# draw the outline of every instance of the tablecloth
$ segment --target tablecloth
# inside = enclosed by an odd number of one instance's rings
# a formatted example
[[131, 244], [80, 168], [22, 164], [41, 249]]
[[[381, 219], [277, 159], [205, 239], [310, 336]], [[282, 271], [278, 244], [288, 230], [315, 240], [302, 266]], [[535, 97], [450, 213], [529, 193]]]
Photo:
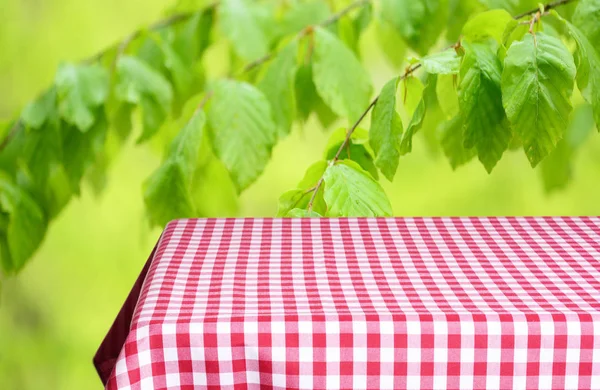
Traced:
[[189, 219], [173, 221], [166, 227], [150, 259], [93, 360], [107, 389], [286, 388], [468, 389], [473, 388], [504, 389], [538, 388], [600, 389], [600, 217], [467, 217], [461, 218], [229, 219]]

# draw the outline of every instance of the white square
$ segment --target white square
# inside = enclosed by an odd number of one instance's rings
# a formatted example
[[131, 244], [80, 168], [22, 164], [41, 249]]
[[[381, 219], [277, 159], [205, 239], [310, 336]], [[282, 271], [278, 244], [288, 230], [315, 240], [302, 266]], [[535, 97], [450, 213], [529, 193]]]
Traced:
[[527, 336], [528, 334], [528, 325], [526, 322], [522, 322], [516, 321], [518, 322], [514, 322], [514, 335], [517, 336]]
[[165, 335], [171, 335], [176, 334], [176, 324], [172, 323], [166, 323], [162, 325], [162, 334]]
[[436, 336], [439, 335], [444, 335], [448, 334], [448, 329], [447, 322], [443, 321], [434, 321], [433, 324], [434, 329], [434, 333]]
[[380, 388], [383, 389], [389, 390], [394, 388], [394, 376], [388, 375], [384, 375], [380, 376]]
[[[461, 374], [459, 378], [460, 378], [459, 384], [459, 388], [464, 389], [474, 388], [473, 387], [473, 375], [471, 375]], [[517, 388], [519, 387], [515, 387], [513, 388]]]
[[353, 378], [353, 389], [366, 389], [367, 387], [367, 377], [364, 375], [354, 375]]
[[421, 356], [421, 349], [419, 348], [407, 348], [407, 362], [420, 362]]
[[394, 324], [393, 322], [385, 321], [380, 323], [380, 332], [381, 334], [390, 335], [395, 333], [394, 330]]
[[220, 322], [216, 328], [217, 330], [217, 334], [231, 334], [231, 327], [229, 322]]
[[192, 322], [189, 326], [189, 330], [190, 334], [204, 334], [203, 323]]
[[257, 334], [258, 332], [258, 324], [255, 322], [244, 322], [244, 333], [247, 334]]
[[353, 349], [354, 355], [354, 361], [363, 363], [367, 361], [367, 349], [365, 348], [360, 348], [354, 347], [354, 351]]
[[338, 334], [340, 333], [340, 329], [339, 322], [331, 321], [329, 321], [325, 323], [326, 331], [327, 334], [333, 335]]
[[501, 359], [501, 350], [498, 348], [488, 348], [487, 355], [487, 362], [490, 363], [500, 363]]
[[228, 362], [232, 361], [232, 353], [231, 348], [227, 347], [218, 347], [217, 349], [219, 361], [224, 362]]
[[570, 389], [578, 389], [579, 387], [579, 383], [578, 385], [579, 380], [579, 376], [577, 375], [565, 375], [565, 379], [564, 384], [565, 382], [565, 388]]
[[566, 363], [579, 363], [581, 358], [581, 355], [579, 350], [574, 348], [568, 348], [566, 351], [566, 360], [565, 358]]
[[472, 349], [463, 349], [461, 350], [460, 361], [462, 363], [473, 363], [474, 361], [474, 350]]
[[312, 362], [313, 360], [313, 349], [309, 347], [299, 347], [299, 362]]
[[115, 372], [116, 376], [119, 376], [121, 374], [127, 373], [128, 371], [125, 359], [118, 359], [115, 368]]
[[386, 348], [382, 347], [380, 350], [380, 361], [383, 363], [393, 363], [394, 361], [394, 348]]
[[420, 322], [412, 321], [407, 321], [406, 324], [407, 330], [407, 334], [410, 335], [420, 335], [421, 333], [421, 324]]
[[298, 324], [298, 332], [302, 334], [312, 334], [312, 322], [306, 321], [299, 321]]
[[246, 379], [248, 384], [260, 384], [260, 376], [259, 372], [255, 371], [246, 371]]
[[165, 375], [167, 387], [170, 388], [176, 387], [180, 385], [180, 379], [178, 374], [177, 374], [170, 373]]
[[487, 331], [488, 335], [500, 335], [501, 333], [501, 324], [498, 322], [494, 322], [492, 321], [487, 323]]
[[448, 354], [448, 352], [446, 348], [434, 348], [434, 362], [437, 363], [443, 362], [447, 362]]
[[460, 330], [461, 334], [469, 335], [473, 335], [475, 332], [474, 328], [474, 324], [473, 322], [465, 321], [466, 322], [461, 322], [461, 328]]
[[554, 351], [551, 349], [540, 349], [540, 355], [539, 359], [540, 363], [553, 363], [554, 361]]
[[140, 389], [143, 390], [154, 390], [155, 388], [152, 377], [144, 377], [140, 382]]
[[433, 388], [436, 389], [446, 389], [447, 387], [446, 376], [444, 375], [434, 375], [433, 380]]
[[515, 348], [514, 353], [514, 362], [515, 364], [520, 363], [525, 363], [528, 361], [527, 354], [527, 349], [523, 348]]
[[329, 389], [336, 389], [340, 388], [340, 377], [336, 375], [328, 375], [326, 378], [326, 388]]
[[367, 326], [365, 322], [353, 322], [353, 332], [356, 334], [366, 334], [367, 332]]
[[302, 389], [308, 389], [313, 388], [313, 377], [310, 375], [300, 375], [299, 380], [299, 387]]
[[285, 362], [286, 360], [286, 348], [282, 347], [272, 347], [271, 349], [272, 357], [272, 361], [277, 362]]
[[538, 383], [539, 389], [549, 390], [552, 389], [552, 375], [539, 375], [539, 381]]
[[194, 372], [193, 375], [193, 382], [194, 386], [206, 386], [207, 384], [207, 380], [206, 373], [202, 372]]
[[286, 388], [286, 376], [283, 374], [273, 374], [272, 377], [273, 386], [276, 387]]
[[421, 389], [421, 382], [420, 384], [421, 377], [416, 375], [408, 375], [406, 378], [407, 382], [406, 382], [408, 390], [419, 389]]
[[259, 348], [256, 346], [247, 345], [246, 347], [245, 345], [245, 354], [246, 360], [259, 360]]
[[274, 322], [272, 323], [271, 324], [271, 330], [272, 334], [285, 334], [286, 332], [285, 327], [285, 323], [283, 322]]
[[176, 362], [179, 360], [178, 355], [178, 349], [176, 348], [163, 348], [164, 354], [164, 361], [167, 362]]
[[580, 336], [581, 334], [581, 324], [575, 321], [568, 321], [566, 322], [567, 328], [567, 334], [570, 336]]
[[219, 378], [219, 385], [222, 386], [229, 386], [233, 385], [234, 382], [233, 373], [228, 372], [226, 373], [220, 373]]
[[340, 360], [340, 349], [335, 347], [327, 347], [326, 350], [326, 361], [329, 362], [339, 362]]
[[553, 323], [545, 322], [540, 322], [540, 334], [543, 335], [554, 335], [554, 325]]
[[149, 351], [147, 350], [142, 350], [144, 351], [140, 351], [138, 355], [139, 365], [141, 367], [152, 364], [151, 363], [151, 355]]

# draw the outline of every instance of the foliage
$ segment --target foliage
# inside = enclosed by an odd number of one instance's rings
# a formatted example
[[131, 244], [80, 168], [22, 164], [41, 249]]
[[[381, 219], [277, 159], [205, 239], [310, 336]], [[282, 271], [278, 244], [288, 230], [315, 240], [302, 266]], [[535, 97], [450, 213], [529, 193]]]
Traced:
[[[139, 145], [170, 140], [162, 163], [145, 182], [143, 195], [151, 224], [162, 225], [174, 218], [235, 213], [237, 196], [258, 179], [269, 162], [272, 148], [292, 131], [295, 123], [306, 121], [313, 113], [326, 129], [340, 118], [348, 127], [332, 132], [323, 160], [311, 165], [298, 187], [281, 195], [277, 216], [297, 217], [382, 216], [394, 214], [380, 181], [394, 179], [403, 155], [410, 153], [420, 130], [430, 144], [437, 141], [454, 169], [476, 156], [490, 173], [507, 150], [523, 149], [532, 166], [540, 165], [545, 189], [564, 188], [570, 176], [570, 160], [595, 124], [600, 126], [599, 0], [579, 0], [573, 12], [561, 12], [561, 6], [577, 0], [561, 0], [538, 8], [535, 0], [390, 0], [257, 2], [246, 0], [222, 0], [217, 2], [181, 1], [160, 22], [135, 32], [114, 46], [81, 63], [62, 64], [52, 84], [1, 132], [6, 135], [0, 149], [0, 255], [3, 274], [18, 271], [41, 243], [49, 223], [79, 190], [83, 179], [101, 185], [108, 169], [108, 147], [120, 146], [135, 134]], [[372, 29], [392, 66], [405, 69], [385, 84], [377, 96], [373, 96], [373, 84], [362, 61], [359, 40]], [[213, 46], [225, 46], [229, 67], [229, 76], [207, 81], [204, 63]]]

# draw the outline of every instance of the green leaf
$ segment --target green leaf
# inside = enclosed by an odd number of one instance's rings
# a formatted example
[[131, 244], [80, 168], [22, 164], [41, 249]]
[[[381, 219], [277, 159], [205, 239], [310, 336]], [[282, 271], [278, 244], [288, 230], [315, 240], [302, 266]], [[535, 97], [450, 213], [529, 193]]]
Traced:
[[496, 8], [504, 9], [510, 13], [508, 14], [514, 15], [534, 9], [538, 7], [539, 1], [535, 0], [481, 0], [479, 1], [490, 9], [498, 9]]
[[96, 158], [102, 151], [105, 142], [107, 131], [107, 122], [104, 113], [96, 112], [97, 119], [96, 122], [86, 133], [82, 133], [77, 129], [71, 126], [62, 129], [63, 136], [62, 141], [62, 150], [67, 151], [63, 157], [64, 166], [71, 185], [72, 190], [75, 194], [79, 194], [79, 189], [80, 183], [84, 175]]
[[407, 49], [406, 44], [403, 39], [392, 25], [384, 19], [377, 19], [375, 25], [377, 37], [376, 39], [388, 63], [396, 69], [399, 69], [405, 62], [405, 54]]
[[367, 107], [372, 90], [371, 82], [367, 73], [353, 53], [336, 37], [325, 29], [319, 27], [314, 30], [315, 44], [313, 58], [313, 81], [319, 95], [336, 114], [347, 118], [351, 121], [357, 120]]
[[437, 79], [436, 75], [429, 75], [427, 78], [426, 84], [423, 90], [421, 99], [418, 102], [418, 104], [415, 109], [403, 135], [399, 150], [401, 156], [410, 153], [412, 150], [412, 140], [414, 136], [421, 128], [428, 108], [428, 104], [435, 99]]
[[[227, 169], [221, 161], [215, 156], [211, 150], [201, 150], [203, 162], [195, 171], [192, 186], [192, 197], [197, 211], [197, 215], [204, 217], [235, 217], [238, 212], [238, 199], [237, 190], [229, 175]], [[209, 142], [205, 142], [206, 149], [210, 149]]]
[[281, 23], [281, 26], [283, 35], [295, 34], [303, 30], [305, 27], [317, 25], [326, 20], [331, 14], [330, 10], [326, 2], [320, 1], [307, 1], [303, 2], [294, 2], [290, 9], [285, 14]]
[[[313, 191], [317, 184], [323, 175], [328, 165], [326, 161], [319, 161], [309, 167], [303, 179], [301, 180], [296, 189], [288, 191], [281, 195], [278, 202], [278, 206], [277, 217], [285, 217], [293, 208], [307, 209], [309, 202], [313, 195]], [[321, 186], [315, 198], [312, 209], [313, 211], [324, 215], [327, 208], [323, 199], [323, 186]]]
[[600, 52], [600, 0], [579, 0], [571, 22], [588, 38], [589, 42], [593, 45], [597, 52]]
[[4, 223], [1, 229], [2, 245], [2, 264], [5, 274], [20, 270], [28, 259], [32, 256], [40, 245], [45, 235], [47, 223], [41, 208], [28, 194], [21, 189], [5, 174], [0, 174], [0, 205], [4, 217], [8, 216], [8, 224]]
[[369, 132], [370, 144], [374, 151], [375, 155], [375, 164], [388, 179], [392, 181], [397, 170], [400, 154], [400, 144], [402, 137], [403, 128], [401, 119], [396, 110], [396, 91], [398, 83], [398, 78], [394, 78], [386, 83], [382, 89], [372, 114], [371, 127]]
[[59, 111], [62, 118], [69, 123], [78, 127], [80, 131], [84, 132], [90, 129], [94, 123], [95, 119], [94, 113], [96, 108], [103, 104], [108, 96], [109, 88], [109, 79], [108, 72], [99, 65], [82, 65], [64, 64], [59, 67], [55, 80], [55, 85], [59, 103]]
[[271, 150], [276, 140], [276, 127], [272, 119], [271, 109], [268, 101], [261, 91], [247, 83], [228, 80], [216, 81], [213, 89], [214, 93], [208, 112], [208, 119], [211, 130], [211, 137], [215, 153], [228, 169], [239, 192], [248, 187], [263, 171], [270, 157]]
[[563, 136], [568, 123], [568, 116], [572, 109], [570, 99], [573, 90], [576, 71], [572, 55], [560, 40], [542, 33], [537, 33], [535, 43], [533, 35], [528, 34], [523, 41], [514, 43], [509, 49], [505, 61], [505, 67], [502, 77], [502, 96], [504, 108], [515, 132], [521, 139], [527, 156], [532, 166], [537, 165], [545, 156], [549, 154]]
[[485, 41], [489, 38], [494, 38], [498, 43], [502, 43], [502, 39], [506, 30], [514, 27], [517, 25], [517, 21], [505, 10], [501, 9], [496, 9], [484, 12], [483, 12], [476, 15], [467, 22], [464, 27], [462, 33], [464, 39], [471, 42]]
[[569, 31], [570, 35], [574, 38], [577, 43], [577, 49], [575, 53], [576, 74], [577, 84], [583, 96], [593, 107], [594, 117], [598, 129], [600, 132], [600, 56], [591, 44], [589, 40], [583, 35], [579, 29], [568, 22], [564, 21]]
[[545, 190], [549, 192], [565, 188], [571, 179], [573, 170], [572, 162], [580, 145], [584, 142], [591, 132], [594, 126], [594, 120], [591, 105], [584, 104], [577, 107], [572, 113], [570, 122], [564, 139], [559, 142], [556, 148], [540, 163], [540, 170]]
[[502, 74], [502, 66], [495, 53], [489, 45], [481, 43], [465, 44], [466, 53], [461, 65], [459, 89], [459, 103], [461, 114], [464, 119], [464, 146], [468, 149], [476, 147], [479, 159], [489, 173], [502, 156], [503, 152], [507, 149], [511, 136], [511, 132], [506, 122], [506, 118], [502, 104], [501, 80]]
[[463, 27], [472, 15], [477, 14], [482, 11], [484, 7], [482, 5], [478, 0], [449, 0], [449, 14], [446, 35], [446, 40], [449, 42], [456, 42], [460, 37]]
[[453, 118], [445, 122], [440, 125], [440, 133], [441, 145], [444, 152], [449, 161], [452, 168], [455, 169], [471, 160], [477, 154], [477, 150], [474, 148], [466, 149], [464, 146], [464, 134], [463, 130], [464, 126], [464, 120], [459, 114]]
[[21, 116], [21, 119], [25, 125], [33, 129], [37, 129], [44, 125], [44, 124], [53, 114], [56, 110], [56, 92], [55, 88], [51, 88], [45, 92], [37, 99], [25, 107]]
[[181, 29], [176, 32], [173, 41], [173, 48], [179, 55], [184, 63], [190, 66], [200, 59], [210, 42], [210, 34], [213, 23], [214, 15], [213, 9], [209, 9], [203, 11], [197, 12], [186, 22], [182, 25]]
[[438, 75], [436, 89], [437, 99], [441, 109], [447, 118], [452, 118], [457, 114], [459, 110], [457, 86], [456, 83], [458, 78], [454, 75]]
[[327, 215], [334, 217], [353, 217], [364, 216], [368, 217], [383, 216], [390, 216], [392, 213], [391, 205], [383, 189], [377, 181], [376, 181], [355, 162], [345, 160], [336, 162], [335, 164], [327, 168], [324, 175], [324, 198], [328, 208]]
[[359, 55], [358, 46], [359, 33], [356, 31], [353, 19], [346, 15], [340, 18], [336, 23], [337, 27], [337, 34], [340, 40], [350, 49], [358, 56]]
[[191, 68], [191, 64], [185, 62], [179, 54], [165, 39], [158, 38], [158, 44], [161, 49], [164, 56], [164, 65], [168, 70], [173, 81], [173, 85], [177, 93], [185, 97], [189, 97], [194, 91], [190, 90], [194, 87], [194, 75]]
[[269, 101], [272, 109], [274, 119], [278, 129], [278, 135], [283, 136], [289, 134], [295, 114], [296, 108], [296, 102], [294, 92], [294, 88], [297, 68], [296, 57], [298, 46], [296, 41], [292, 41], [279, 52], [269, 66], [264, 76], [258, 84], [258, 88], [263, 92]]
[[322, 217], [320, 214], [314, 211], [310, 211], [296, 208], [291, 210], [285, 215], [285, 217], [298, 218], [317, 218]]
[[219, 6], [219, 14], [221, 31], [226, 38], [232, 43], [234, 50], [238, 56], [247, 61], [255, 60], [267, 54], [269, 49], [268, 44], [268, 40], [259, 21], [248, 2], [244, 0], [222, 0]]
[[[373, 154], [368, 144], [369, 133], [365, 130], [357, 127], [353, 132], [349, 141], [339, 154], [338, 159], [343, 160], [348, 159], [356, 162], [365, 170], [371, 174], [375, 179], [378, 179], [378, 172], [373, 160]], [[328, 161], [333, 159], [347, 136], [347, 129], [341, 127], [331, 135], [325, 150], [325, 157]]]
[[448, 13], [448, 0], [382, 0], [382, 17], [392, 24], [407, 43], [414, 50], [420, 55], [425, 55], [429, 50], [437, 41], [445, 26]]
[[458, 73], [460, 65], [460, 58], [454, 49], [450, 48], [440, 52], [426, 56], [421, 59], [422, 66], [425, 71], [430, 74], [454, 74]]
[[144, 199], [151, 223], [156, 225], [163, 226], [173, 219], [198, 216], [192, 196], [192, 182], [198, 160], [199, 153], [203, 137], [206, 119], [203, 111], [197, 111], [186, 125], [173, 140], [166, 155], [165, 161], [161, 165], [144, 183]]
[[173, 94], [170, 83], [158, 72], [144, 62], [134, 57], [126, 56], [121, 56], [118, 61], [116, 69], [117, 77], [117, 82], [115, 88], [115, 94], [118, 100], [128, 103], [140, 105], [142, 110], [142, 118], [144, 127], [143, 133], [138, 142], [144, 141], [152, 137], [162, 124], [170, 111], [173, 98]]

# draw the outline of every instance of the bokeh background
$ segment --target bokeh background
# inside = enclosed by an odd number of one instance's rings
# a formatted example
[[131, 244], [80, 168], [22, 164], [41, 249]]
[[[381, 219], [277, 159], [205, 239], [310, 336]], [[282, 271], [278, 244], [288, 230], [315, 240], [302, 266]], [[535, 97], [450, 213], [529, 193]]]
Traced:
[[[141, 183], [159, 163], [161, 157], [150, 148], [128, 145], [114, 162], [106, 191], [98, 197], [88, 188], [68, 206], [52, 225], [41, 249], [18, 276], [2, 281], [0, 308], [0, 389], [97, 389], [102, 388], [90, 361], [120, 307], [161, 231], [149, 228], [143, 210]], [[537, 170], [531, 170], [522, 152], [508, 152], [490, 176], [476, 160], [454, 172], [441, 154], [428, 147], [423, 138], [417, 140], [412, 154], [403, 158], [394, 184], [383, 182], [397, 215], [600, 215], [600, 135], [594, 132], [576, 156], [572, 182], [566, 190], [547, 195], [544, 191]], [[172, 3], [168, 0], [0, 0], [0, 119], [8, 119], [14, 115], [52, 80], [58, 64], [62, 61], [78, 61], [113, 43], [138, 27], [159, 18], [162, 11]], [[274, 149], [273, 157], [262, 177], [241, 196], [239, 214], [245, 216], [271, 216], [275, 215], [278, 196], [286, 190], [293, 188], [309, 165], [321, 157], [327, 137], [313, 120], [304, 126], [293, 129], [293, 134]], [[381, 86], [392, 73], [382, 59], [370, 32], [360, 45], [376, 86]]]

